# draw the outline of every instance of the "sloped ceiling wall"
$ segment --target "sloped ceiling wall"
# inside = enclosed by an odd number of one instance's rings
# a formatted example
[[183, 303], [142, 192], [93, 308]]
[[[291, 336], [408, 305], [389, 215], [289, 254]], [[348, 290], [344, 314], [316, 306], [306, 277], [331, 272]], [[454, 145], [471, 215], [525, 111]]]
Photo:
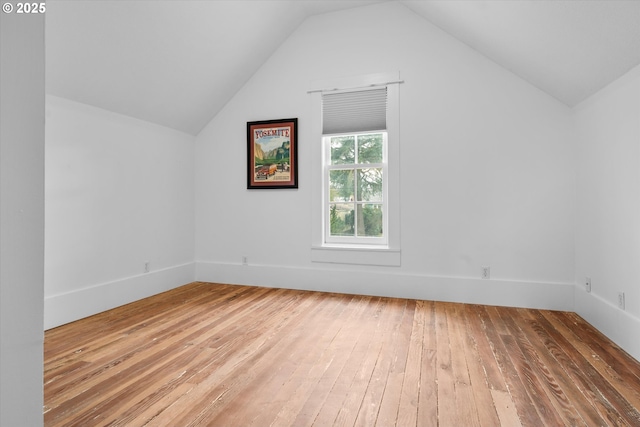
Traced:
[[[46, 26], [47, 93], [148, 121], [196, 135], [219, 111], [305, 19], [314, 15], [385, 2], [380, 0], [364, 1], [233, 0], [199, 1], [73, 1], [52, 0], [47, 3]], [[491, 1], [485, 0], [441, 1], [402, 1], [395, 0], [567, 105], [575, 105], [640, 63], [640, 2], [611, 0], [577, 1]]]

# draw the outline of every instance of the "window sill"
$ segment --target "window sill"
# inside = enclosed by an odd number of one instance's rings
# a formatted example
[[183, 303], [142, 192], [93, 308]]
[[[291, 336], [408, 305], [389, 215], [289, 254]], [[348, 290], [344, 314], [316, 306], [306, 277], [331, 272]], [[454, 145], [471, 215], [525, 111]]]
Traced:
[[361, 265], [396, 266], [401, 266], [401, 254], [400, 250], [392, 249], [385, 247], [375, 248], [377, 247], [357, 246], [331, 245], [326, 245], [322, 246], [313, 246], [311, 249], [311, 258], [312, 262]]

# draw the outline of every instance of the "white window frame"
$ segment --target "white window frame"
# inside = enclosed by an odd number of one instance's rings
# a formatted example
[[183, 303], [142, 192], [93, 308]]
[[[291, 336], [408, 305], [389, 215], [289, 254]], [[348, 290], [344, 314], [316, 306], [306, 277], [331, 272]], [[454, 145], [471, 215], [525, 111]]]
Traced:
[[[311, 215], [312, 221], [311, 252], [311, 261], [316, 262], [347, 264], [388, 266], [401, 266], [400, 229], [400, 146], [399, 123], [399, 87], [402, 82], [398, 72], [391, 72], [332, 79], [325, 79], [313, 82], [309, 91], [310, 113], [309, 112], [310, 130], [308, 136], [311, 161], [312, 185]], [[322, 93], [332, 92], [338, 90], [355, 90], [375, 86], [387, 86], [387, 156], [385, 182], [387, 192], [385, 217], [386, 225], [385, 231], [386, 243], [366, 244], [362, 241], [357, 243], [327, 242], [325, 238], [325, 188], [329, 179], [325, 180], [322, 134]]]
[[[388, 201], [388, 181], [387, 176], [388, 172], [387, 151], [388, 135], [386, 129], [381, 131], [372, 131], [348, 133], [344, 134], [323, 135], [322, 140], [324, 155], [323, 164], [324, 168], [323, 179], [324, 183], [323, 188], [324, 243], [329, 244], [360, 245], [377, 245], [388, 246], [388, 211], [387, 207]], [[382, 169], [383, 182], [382, 197], [381, 206], [382, 204], [383, 232], [383, 237], [333, 236], [330, 233], [330, 223], [329, 180], [329, 172], [332, 170], [356, 170], [364, 167], [369, 168], [378, 168]], [[335, 165], [330, 165], [331, 153], [330, 141], [332, 137], [356, 135], [376, 134], [383, 133], [383, 145], [382, 162], [366, 164], [359, 163]], [[354, 205], [363, 204], [376, 204], [379, 202], [360, 202], [356, 200], [352, 202]], [[357, 148], [355, 153], [357, 159]]]

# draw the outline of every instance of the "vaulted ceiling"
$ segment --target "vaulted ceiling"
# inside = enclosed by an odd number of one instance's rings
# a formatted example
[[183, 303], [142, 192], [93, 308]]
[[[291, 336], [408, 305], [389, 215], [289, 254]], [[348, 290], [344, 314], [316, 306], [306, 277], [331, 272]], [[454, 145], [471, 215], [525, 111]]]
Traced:
[[[213, 118], [280, 45], [305, 19], [313, 15], [383, 2], [387, 0], [207, 0], [194, 1], [48, 0], [46, 16], [46, 88], [48, 93], [162, 125], [195, 135]], [[640, 63], [640, 0], [392, 0], [402, 4], [422, 17], [567, 105], [574, 106], [616, 79]]]

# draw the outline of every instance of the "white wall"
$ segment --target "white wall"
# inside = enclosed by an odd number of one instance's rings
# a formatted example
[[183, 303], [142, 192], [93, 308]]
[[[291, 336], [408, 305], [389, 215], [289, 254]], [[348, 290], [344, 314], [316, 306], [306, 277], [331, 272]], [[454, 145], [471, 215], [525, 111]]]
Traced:
[[[639, 358], [638, 341], [634, 337], [640, 311], [638, 195], [639, 84], [638, 68], [573, 111], [447, 35], [395, 2], [309, 18], [195, 139], [185, 134], [55, 97], [47, 98], [47, 142], [45, 327], [51, 327], [195, 280], [569, 310], [575, 310]], [[311, 81], [399, 70], [405, 82], [400, 88], [402, 267], [352, 266], [311, 262], [312, 163], [310, 144], [318, 143], [310, 134], [311, 111], [308, 91]], [[246, 121], [299, 117], [300, 188], [296, 190], [246, 190]], [[615, 308], [618, 289], [626, 292], [627, 312]], [[593, 278], [593, 292], [587, 295], [581, 287], [585, 275]], [[491, 266], [492, 279], [480, 280], [481, 266]], [[144, 274], [144, 261], [150, 261], [152, 272]], [[250, 265], [240, 265], [245, 255]]]
[[[569, 109], [394, 2], [308, 18], [199, 135], [196, 142], [196, 249], [197, 279], [251, 284], [497, 304], [572, 309], [574, 274], [574, 205], [575, 199], [574, 138]], [[320, 143], [309, 136], [310, 82], [315, 80], [399, 70], [405, 82], [400, 89], [401, 183], [401, 234], [402, 266], [378, 268], [311, 263], [311, 197], [311, 167], [310, 144]], [[246, 190], [246, 148], [245, 126], [247, 121], [299, 117], [300, 188], [296, 190]], [[480, 280], [482, 267], [491, 265], [492, 280]], [[248, 256], [249, 266], [239, 265], [243, 256]]]
[[[640, 340], [638, 336], [640, 323], [640, 67], [636, 67], [627, 74], [575, 108], [575, 123], [578, 136], [577, 145], [577, 184], [576, 257], [576, 311], [640, 360]], [[626, 304], [625, 311], [618, 309], [618, 294], [621, 290], [625, 294]], [[582, 285], [586, 277], [592, 277], [592, 293], [587, 295]]]
[[0, 159], [0, 418], [0, 426], [42, 426], [43, 384], [43, 273], [44, 221], [44, 15], [21, 15], [2, 13], [0, 17]]
[[[57, 97], [46, 96], [46, 111], [45, 327], [49, 328], [154, 294], [192, 281], [194, 276], [194, 197], [193, 164], [194, 137], [174, 130]], [[145, 274], [145, 262], [149, 262], [150, 272]]]

